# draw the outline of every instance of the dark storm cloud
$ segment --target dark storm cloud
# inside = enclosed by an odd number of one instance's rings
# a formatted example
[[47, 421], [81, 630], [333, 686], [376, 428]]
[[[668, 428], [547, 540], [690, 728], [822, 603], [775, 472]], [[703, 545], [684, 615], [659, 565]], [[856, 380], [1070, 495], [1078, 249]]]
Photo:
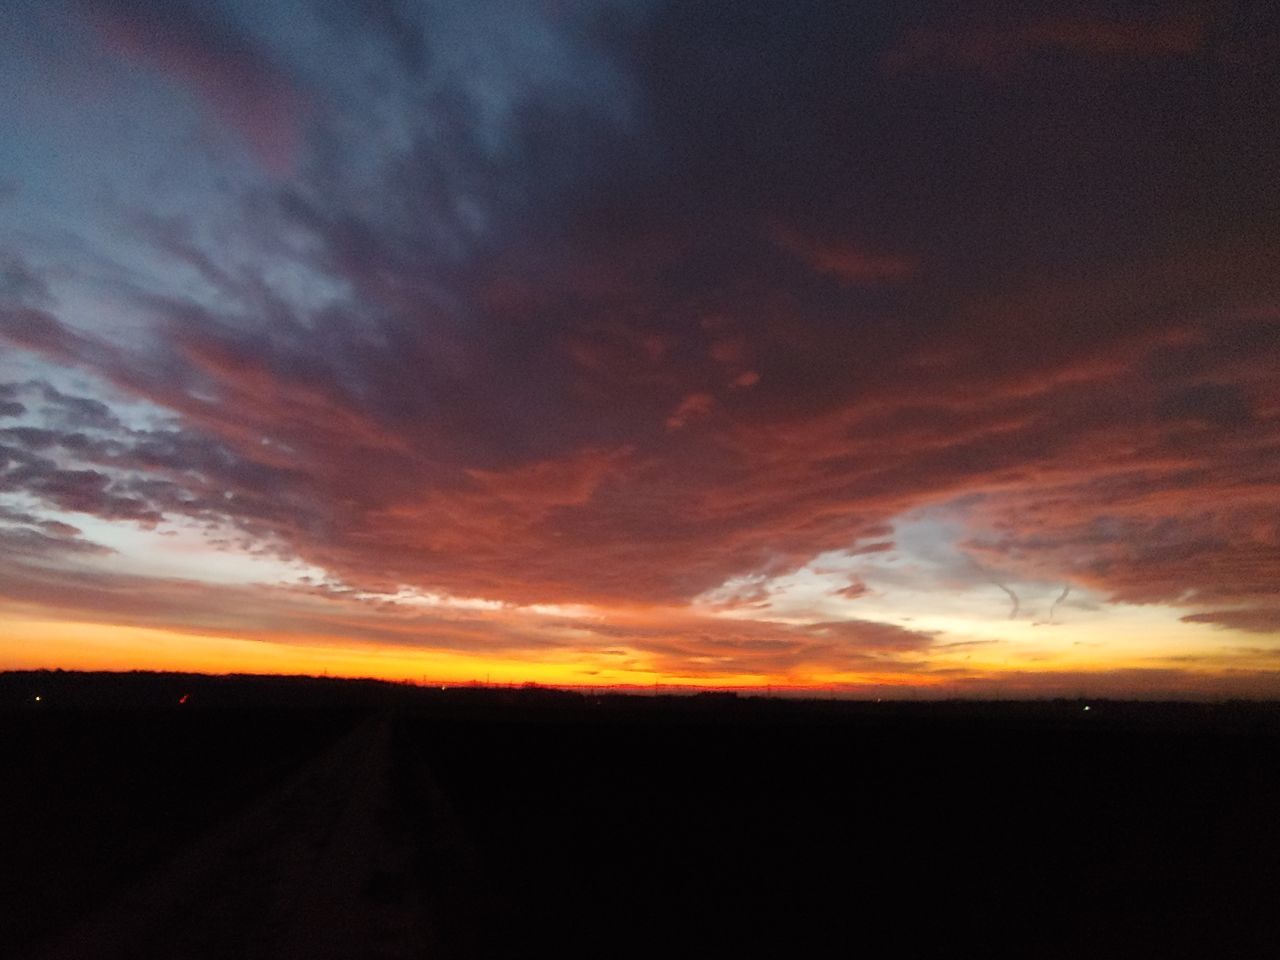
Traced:
[[[685, 600], [734, 576], [780, 574], [876, 534], [895, 513], [975, 495], [985, 553], [1005, 572], [1065, 579], [1131, 602], [1248, 603], [1272, 590], [1278, 562], [1280, 400], [1273, 371], [1280, 341], [1274, 166], [1280, 155], [1274, 63], [1220, 55], [1218, 12], [1121, 15], [1048, 3], [1001, 22], [977, 14], [958, 29], [942, 6], [671, 4], [619, 19], [617, 5], [588, 3], [464, 15], [450, 5], [370, 4], [319, 8], [318, 58], [304, 81], [284, 37], [259, 37], [227, 12], [179, 7], [151, 22], [133, 5], [94, 8], [118, 54], [187, 83], [285, 179], [256, 185], [236, 198], [252, 249], [233, 264], [188, 221], [137, 211], [133, 235], [206, 282], [216, 298], [163, 290], [120, 293], [153, 331], [143, 343], [74, 327], [50, 301], [16, 304], [0, 316], [0, 336], [55, 363], [86, 371], [181, 418], [182, 436], [117, 430], [108, 412], [62, 406], [63, 434], [94, 428], [112, 436], [73, 450], [82, 466], [27, 460], [11, 487], [106, 516], [188, 515], [233, 524], [353, 583], [393, 589], [399, 583], [517, 601]], [[335, 51], [346, 51], [377, 84], [347, 90]], [[56, 441], [33, 434], [14, 437], [29, 458]]]

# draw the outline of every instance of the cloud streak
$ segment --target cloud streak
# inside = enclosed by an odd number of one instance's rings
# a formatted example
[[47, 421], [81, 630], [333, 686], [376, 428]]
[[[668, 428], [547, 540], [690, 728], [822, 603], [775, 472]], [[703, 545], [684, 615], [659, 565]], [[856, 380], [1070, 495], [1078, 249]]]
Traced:
[[198, 13], [180, 3], [153, 3], [146, 0], [96, 0], [87, 6], [87, 13], [108, 51], [130, 62], [156, 71], [160, 76], [195, 93], [218, 120], [235, 132], [266, 170], [279, 176], [292, 172], [301, 149], [308, 102], [294, 82], [244, 36], [209, 12]]

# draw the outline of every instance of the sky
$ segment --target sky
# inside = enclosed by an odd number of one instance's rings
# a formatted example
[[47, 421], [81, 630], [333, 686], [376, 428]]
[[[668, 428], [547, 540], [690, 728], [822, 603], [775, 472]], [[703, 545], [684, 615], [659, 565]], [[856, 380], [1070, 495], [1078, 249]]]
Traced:
[[849, 696], [1280, 696], [1280, 17], [1270, 3], [680, 2], [601, 0], [9, 0], [0, 41], [0, 655], [0, 668], [164, 669], [374, 676], [420, 682], [816, 690]]

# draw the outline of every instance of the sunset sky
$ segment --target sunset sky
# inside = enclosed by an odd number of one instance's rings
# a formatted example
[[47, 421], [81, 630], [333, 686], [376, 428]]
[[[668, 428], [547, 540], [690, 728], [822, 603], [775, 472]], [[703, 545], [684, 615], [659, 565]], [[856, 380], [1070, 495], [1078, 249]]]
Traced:
[[1269, 3], [816, 3], [419, 0], [7, 0], [0, 54], [0, 667], [294, 672], [453, 682], [813, 688], [860, 696], [1280, 696], [1280, 20]]

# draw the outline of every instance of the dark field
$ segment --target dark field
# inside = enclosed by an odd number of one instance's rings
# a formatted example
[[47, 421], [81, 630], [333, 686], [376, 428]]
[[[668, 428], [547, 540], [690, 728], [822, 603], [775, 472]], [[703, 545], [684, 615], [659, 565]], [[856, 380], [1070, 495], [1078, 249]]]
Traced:
[[242, 808], [351, 725], [351, 717], [341, 714], [253, 709], [234, 713], [129, 711], [33, 711], [4, 714], [0, 743], [0, 777], [3, 783], [0, 818], [0, 941], [20, 947], [64, 926], [112, 890], [158, 866], [184, 844]]
[[[1280, 712], [1270, 704], [1174, 705], [1060, 702], [1028, 704], [855, 704], [691, 698], [588, 698], [545, 691], [429, 690], [374, 684], [139, 676], [96, 678], [0, 676], [4, 797], [0, 818], [0, 931], [13, 956], [613, 956], [796, 955], [980, 956], [1003, 946], [1022, 956], [1265, 957], [1280, 943]], [[28, 699], [33, 684], [48, 692], [38, 706]]]

